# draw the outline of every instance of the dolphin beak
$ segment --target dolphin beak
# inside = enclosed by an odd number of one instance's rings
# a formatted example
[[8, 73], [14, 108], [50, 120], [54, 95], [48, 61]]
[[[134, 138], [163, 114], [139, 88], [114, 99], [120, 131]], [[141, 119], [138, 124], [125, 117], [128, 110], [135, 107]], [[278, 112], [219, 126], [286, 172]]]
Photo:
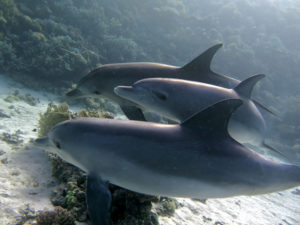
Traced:
[[49, 138], [47, 137], [41, 137], [43, 138], [38, 138], [34, 140], [34, 144], [38, 146], [43, 146], [44, 147], [49, 146], [50, 142], [49, 144]]
[[76, 88], [66, 93], [66, 96], [69, 97], [74, 97], [72, 98], [76, 97], [80, 97], [82, 95], [81, 91]]
[[114, 90], [115, 94], [121, 97], [126, 98], [131, 96], [134, 92], [133, 88], [130, 86], [118, 86], [114, 88]]
[[55, 150], [55, 148], [51, 145], [50, 140], [48, 137], [41, 137], [43, 138], [38, 138], [33, 141], [33, 143], [32, 147], [33, 147], [39, 150], [43, 150], [51, 153], [56, 153]]

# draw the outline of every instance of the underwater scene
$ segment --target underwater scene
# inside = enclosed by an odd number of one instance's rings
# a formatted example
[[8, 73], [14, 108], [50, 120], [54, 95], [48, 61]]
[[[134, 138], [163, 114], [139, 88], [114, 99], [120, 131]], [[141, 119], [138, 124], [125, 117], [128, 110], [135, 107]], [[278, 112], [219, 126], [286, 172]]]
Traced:
[[223, 225], [300, 225], [300, 6], [300, 0], [215, 0], [209, 1], [187, 0], [26, 0], [0, 0], [0, 225]]

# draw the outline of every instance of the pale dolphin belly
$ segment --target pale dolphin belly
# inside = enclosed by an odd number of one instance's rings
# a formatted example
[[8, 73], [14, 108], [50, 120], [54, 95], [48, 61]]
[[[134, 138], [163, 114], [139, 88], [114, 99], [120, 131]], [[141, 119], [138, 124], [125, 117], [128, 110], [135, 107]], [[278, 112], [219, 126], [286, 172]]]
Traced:
[[113, 184], [117, 185], [136, 192], [145, 194], [159, 196], [182, 197], [202, 199], [207, 198], [220, 198], [243, 194], [247, 193], [249, 195], [255, 194], [254, 188], [250, 186], [241, 186], [237, 184], [234, 184], [225, 188], [224, 186], [194, 179], [191, 178], [159, 173], [155, 171], [135, 165], [123, 159], [115, 159], [118, 163], [117, 168], [103, 172], [103, 170], [99, 171], [103, 178], [109, 180]]

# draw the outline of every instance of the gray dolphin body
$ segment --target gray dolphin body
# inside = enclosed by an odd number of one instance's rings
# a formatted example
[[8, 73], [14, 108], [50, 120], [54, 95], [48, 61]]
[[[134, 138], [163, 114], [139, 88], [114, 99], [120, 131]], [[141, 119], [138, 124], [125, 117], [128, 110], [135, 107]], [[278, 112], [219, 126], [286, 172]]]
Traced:
[[137, 104], [143, 109], [157, 113], [167, 118], [178, 122], [182, 122], [194, 114], [204, 109], [208, 106], [225, 99], [242, 99], [245, 103], [232, 115], [229, 125], [229, 132], [231, 136], [239, 142], [244, 143], [248, 143], [257, 146], [262, 145], [265, 132], [265, 122], [261, 114], [251, 99], [251, 93], [253, 88], [256, 83], [266, 75], [259, 74], [251, 77], [242, 82], [233, 89], [224, 88], [199, 82], [195, 82], [177, 79], [157, 78], [150, 78], [141, 80], [130, 86], [119, 86], [115, 88], [115, 93], [120, 96]]
[[266, 159], [240, 144], [230, 137], [227, 131], [227, 125], [232, 112], [241, 104], [242, 100], [225, 100], [214, 105], [193, 116], [178, 126], [137, 121], [126, 121], [90, 118], [72, 120], [58, 124], [49, 132], [48, 137], [36, 140], [37, 143], [47, 146], [48, 150], [57, 154], [63, 159], [87, 172], [87, 202], [90, 215], [94, 224], [109, 224], [109, 213], [111, 198], [105, 180], [133, 191], [146, 194], [195, 198], [199, 199], [262, 194], [286, 189], [300, 185], [300, 168], [296, 166], [274, 162]]
[[136, 120], [145, 120], [143, 113], [136, 104], [128, 102], [128, 101], [114, 94], [113, 88], [119, 85], [130, 85], [141, 79], [153, 77], [178, 78], [203, 82], [229, 88], [236, 86], [241, 81], [213, 72], [210, 68], [211, 62], [213, 57], [222, 44], [217, 44], [208, 49], [189, 63], [182, 67], [173, 66], [164, 64], [143, 62], [131, 63], [109, 64], [101, 66], [90, 72], [78, 82], [78, 84], [76, 88], [66, 94], [68, 97], [99, 96], [105, 97], [119, 104], [122, 110], [129, 119]]

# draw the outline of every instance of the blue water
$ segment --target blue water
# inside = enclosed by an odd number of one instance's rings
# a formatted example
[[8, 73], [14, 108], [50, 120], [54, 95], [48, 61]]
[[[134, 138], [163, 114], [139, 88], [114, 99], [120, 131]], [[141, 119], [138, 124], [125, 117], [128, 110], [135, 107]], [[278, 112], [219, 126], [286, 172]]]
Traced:
[[[1, 135], [0, 164], [2, 168], [0, 191], [0, 221], [4, 224], [19, 224], [14, 220], [20, 217], [19, 208], [25, 209], [20, 202], [33, 204], [36, 210], [42, 210], [42, 204], [51, 207], [49, 194], [56, 184], [40, 185], [38, 193], [43, 193], [43, 204], [36, 203], [39, 195], [22, 196], [22, 190], [32, 186], [32, 177], [39, 176], [30, 169], [30, 159], [22, 164], [16, 150], [25, 151], [29, 139], [37, 137], [39, 114], [45, 113], [48, 103], [58, 104], [66, 102], [70, 105], [70, 111], [77, 112], [84, 108], [107, 111], [122, 119], [126, 118], [119, 107], [110, 99], [67, 100], [64, 95], [85, 75], [90, 71], [101, 65], [113, 63], [140, 62], [157, 62], [181, 67], [215, 44], [223, 43], [222, 47], [216, 54], [212, 61], [211, 69], [216, 72], [239, 80], [243, 80], [254, 74], [267, 74], [265, 78], [254, 88], [253, 97], [277, 115], [260, 110], [267, 124], [266, 143], [284, 154], [284, 159], [274, 152], [264, 149], [256, 149], [259, 153], [276, 160], [281, 160], [294, 165], [300, 165], [300, 121], [299, 117], [300, 107], [300, 80], [299, 76], [300, 54], [300, 1], [282, 0], [233, 0], [225, 2], [220, 0], [205, 2], [194, 0], [172, 0], [164, 2], [159, 0], [138, 1], [134, 0], [123, 1], [93, 0], [88, 1], [68, 0], [31, 0], [26, 2], [18, 0], [1, 0], [0, 5], [0, 69], [2, 84], [0, 108], [0, 123]], [[299, 189], [286, 192], [281, 199], [289, 198], [286, 203], [277, 208], [280, 202], [276, 201], [271, 212], [280, 216], [268, 224], [300, 224], [299, 213], [295, 202], [299, 200]], [[244, 224], [259, 223], [259, 219], [255, 220], [236, 215], [229, 219], [222, 214], [224, 224]], [[265, 203], [276, 199], [275, 194], [265, 198], [257, 207], [266, 207]], [[43, 160], [48, 163], [44, 172], [51, 181], [49, 160], [46, 156]], [[10, 178], [9, 174], [20, 171], [22, 183], [18, 183], [16, 177]], [[19, 185], [20, 187], [8, 194], [7, 188]], [[180, 224], [180, 216], [174, 215], [175, 223]], [[20, 225], [31, 219], [21, 217]], [[258, 216], [264, 225], [268, 219]], [[14, 89], [20, 90], [18, 94], [14, 94]], [[38, 183], [43, 183], [41, 175]], [[47, 189], [48, 196], [42, 191]], [[245, 206], [243, 213], [248, 212]], [[223, 206], [216, 209], [221, 211]], [[15, 199], [13, 192], [17, 192]], [[213, 204], [218, 205], [218, 201]]]

